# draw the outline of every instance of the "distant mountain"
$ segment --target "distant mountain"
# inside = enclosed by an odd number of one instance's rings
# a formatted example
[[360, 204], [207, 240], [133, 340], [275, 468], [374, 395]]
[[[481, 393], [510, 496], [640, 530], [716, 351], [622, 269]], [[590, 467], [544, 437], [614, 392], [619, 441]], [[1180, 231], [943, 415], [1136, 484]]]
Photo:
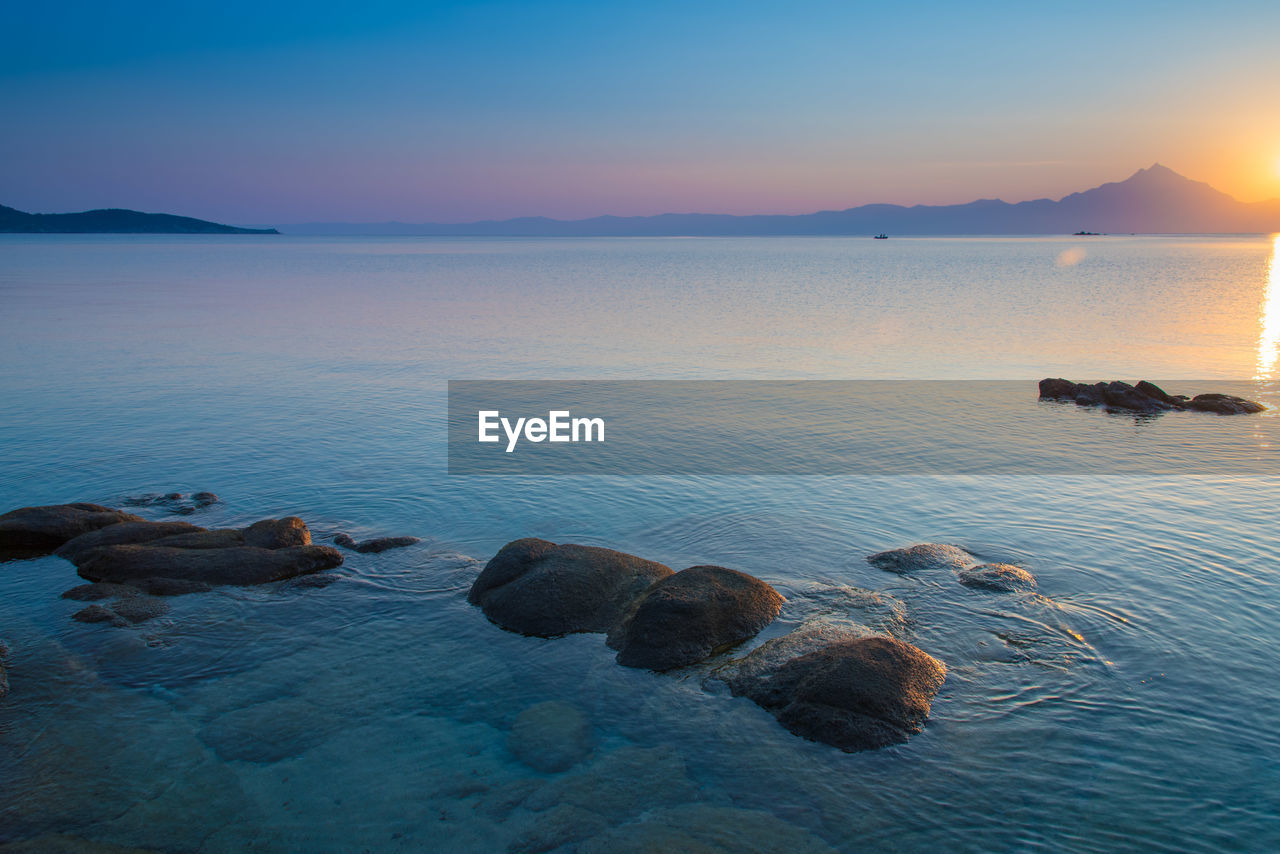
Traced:
[[154, 214], [122, 209], [104, 209], [62, 214], [31, 214], [0, 205], [0, 233], [131, 233], [198, 234], [280, 234], [276, 229], [249, 229], [215, 223], [193, 218], [164, 214]]
[[868, 235], [881, 232], [897, 235], [1071, 234], [1078, 231], [1121, 233], [1258, 233], [1280, 231], [1280, 200], [1244, 204], [1204, 183], [1192, 181], [1157, 163], [1120, 182], [1107, 184], [1057, 200], [1041, 199], [1016, 203], [985, 199], [965, 204], [943, 206], [874, 204], [842, 210], [799, 215], [764, 215], [668, 214], [634, 217], [606, 216], [570, 221], [536, 217], [454, 224], [353, 223], [314, 223], [278, 226], [287, 234], [386, 234], [460, 236], [742, 236], [765, 235]]

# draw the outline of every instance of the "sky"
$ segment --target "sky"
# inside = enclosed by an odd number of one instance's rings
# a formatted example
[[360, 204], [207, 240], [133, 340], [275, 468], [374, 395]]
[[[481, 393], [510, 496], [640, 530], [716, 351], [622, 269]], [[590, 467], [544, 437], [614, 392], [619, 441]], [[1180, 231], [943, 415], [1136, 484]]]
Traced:
[[0, 204], [40, 213], [118, 206], [242, 224], [461, 221], [540, 215], [562, 218], [671, 212], [802, 213], [875, 202], [947, 204], [982, 198], [1053, 198], [1118, 179], [1156, 162], [1250, 202], [1280, 196], [1280, 2], [1075, 3], [639, 2], [242, 2], [66, 2], [10, 4], [0, 16]]

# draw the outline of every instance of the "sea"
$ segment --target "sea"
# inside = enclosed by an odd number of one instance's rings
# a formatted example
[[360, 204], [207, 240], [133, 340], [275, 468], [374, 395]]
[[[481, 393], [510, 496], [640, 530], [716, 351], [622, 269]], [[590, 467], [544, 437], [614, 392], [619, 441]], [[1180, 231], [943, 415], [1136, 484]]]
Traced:
[[[238, 852], [1013, 852], [1280, 851], [1280, 529], [1275, 437], [1280, 418], [1280, 236], [1126, 236], [923, 238], [530, 239], [389, 237], [0, 235], [0, 510], [82, 500], [117, 506], [138, 495], [214, 491], [220, 500], [184, 517], [162, 502], [135, 512], [219, 528], [297, 514], [317, 541], [407, 534], [422, 542], [376, 555], [351, 552], [325, 588], [284, 583], [172, 597], [168, 614], [128, 627], [71, 620], [86, 603], [59, 597], [80, 582], [71, 564], [52, 556], [0, 564], [0, 641], [11, 690], [0, 702], [0, 840], [23, 850]], [[877, 435], [936, 449], [936, 471], [834, 465], [830, 473], [471, 474], [450, 470], [446, 437], [449, 382], [473, 380], [823, 380], [931, 383], [930, 402], [988, 440], [972, 451], [936, 419], [924, 430], [907, 397], [873, 413]], [[600, 634], [534, 639], [502, 631], [465, 600], [472, 579], [505, 543], [526, 536], [619, 549], [675, 568], [719, 564], [763, 578], [788, 599], [777, 621], [756, 639], [696, 666], [662, 674], [618, 666]], [[852, 754], [794, 736], [748, 699], [731, 695], [716, 675], [761, 642], [819, 618], [896, 634], [946, 663], [948, 674], [923, 731], [901, 746]], [[1155, 380], [1171, 393], [1231, 391], [1272, 407], [1258, 416], [1178, 412], [1150, 419], [1037, 401], [1037, 380]], [[865, 556], [918, 543], [948, 543], [1035, 574], [1036, 592], [1001, 594], [961, 587], [949, 573], [887, 574]], [[525, 763], [516, 719], [534, 706], [586, 724], [571, 768], [548, 772]], [[1104, 435], [1107, 453], [1081, 466], [1036, 467], [1037, 451], [1062, 435]], [[1110, 453], [1161, 465], [1109, 469]], [[997, 397], [950, 392], [979, 381]]]

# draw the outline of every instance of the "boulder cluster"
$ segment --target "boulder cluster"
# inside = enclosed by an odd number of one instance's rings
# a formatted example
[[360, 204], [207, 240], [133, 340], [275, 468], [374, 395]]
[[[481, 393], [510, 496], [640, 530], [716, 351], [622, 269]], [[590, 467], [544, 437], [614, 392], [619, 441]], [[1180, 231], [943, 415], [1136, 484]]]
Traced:
[[1145, 414], [1157, 414], [1165, 412], [1186, 410], [1213, 413], [1224, 415], [1258, 413], [1267, 409], [1262, 404], [1236, 396], [1213, 393], [1188, 397], [1184, 395], [1170, 395], [1153, 383], [1143, 380], [1134, 385], [1122, 381], [1100, 382], [1093, 384], [1077, 383], [1061, 378], [1046, 378], [1039, 382], [1039, 398], [1051, 400], [1072, 401], [1081, 407], [1104, 407], [1109, 411]]
[[951, 570], [960, 584], [970, 588], [994, 592], [1007, 593], [1035, 591], [1037, 584], [1034, 575], [1022, 567], [1005, 563], [983, 563], [972, 554], [956, 546], [947, 544], [926, 543], [869, 555], [866, 559], [868, 563], [881, 570], [905, 575], [924, 571]]
[[[342, 554], [334, 547], [314, 545], [307, 524], [297, 516], [261, 520], [243, 528], [208, 529], [180, 520], [151, 521], [125, 511], [90, 503], [75, 503], [22, 508], [0, 515], [0, 560], [28, 558], [52, 553], [71, 562], [87, 583], [66, 591], [63, 598], [94, 602], [72, 616], [75, 620], [124, 626], [143, 622], [170, 610], [160, 597], [207, 591], [218, 585], [254, 585], [305, 577], [343, 564]], [[190, 497], [173, 494], [127, 499], [129, 506], [159, 506], [176, 515], [190, 515], [190, 508], [206, 507], [218, 500], [212, 493], [198, 493]], [[417, 541], [413, 538], [382, 538], [360, 551], [376, 551]]]
[[[777, 617], [785, 600], [772, 586], [745, 573], [719, 566], [695, 566], [676, 572], [665, 565], [609, 549], [526, 538], [506, 544], [475, 579], [467, 598], [501, 628], [529, 636], [555, 637], [578, 632], [604, 632], [619, 664], [661, 672], [697, 664], [753, 638]], [[751, 675], [730, 683], [734, 693], [748, 697], [770, 711], [793, 733], [849, 751], [872, 749], [903, 742], [923, 727], [932, 699], [945, 678], [945, 666], [915, 647], [885, 636], [850, 638], [835, 635], [824, 643], [780, 646], [776, 638], [761, 648], [795, 650], [795, 656], [748, 657]]]

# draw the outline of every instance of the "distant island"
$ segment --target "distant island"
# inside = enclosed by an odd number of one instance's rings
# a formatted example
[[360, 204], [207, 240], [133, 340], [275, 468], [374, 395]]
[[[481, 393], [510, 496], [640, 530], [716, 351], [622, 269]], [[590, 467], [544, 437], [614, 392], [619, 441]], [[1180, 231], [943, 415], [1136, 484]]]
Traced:
[[1254, 203], [1243, 203], [1205, 183], [1193, 181], [1157, 163], [1120, 182], [1109, 183], [1056, 200], [1042, 199], [1013, 203], [990, 199], [944, 206], [873, 204], [843, 210], [794, 215], [667, 214], [629, 217], [606, 216], [570, 221], [538, 217], [464, 223], [310, 223], [278, 226], [285, 234], [471, 236], [801, 236], [946, 235], [1093, 234], [1110, 233], [1267, 233], [1280, 231], [1280, 200]]
[[280, 234], [275, 228], [254, 229], [231, 226], [183, 216], [147, 213], [123, 209], [101, 209], [75, 213], [53, 214], [31, 214], [0, 205], [0, 233], [75, 233], [79, 234], [102, 233], [141, 234]]

